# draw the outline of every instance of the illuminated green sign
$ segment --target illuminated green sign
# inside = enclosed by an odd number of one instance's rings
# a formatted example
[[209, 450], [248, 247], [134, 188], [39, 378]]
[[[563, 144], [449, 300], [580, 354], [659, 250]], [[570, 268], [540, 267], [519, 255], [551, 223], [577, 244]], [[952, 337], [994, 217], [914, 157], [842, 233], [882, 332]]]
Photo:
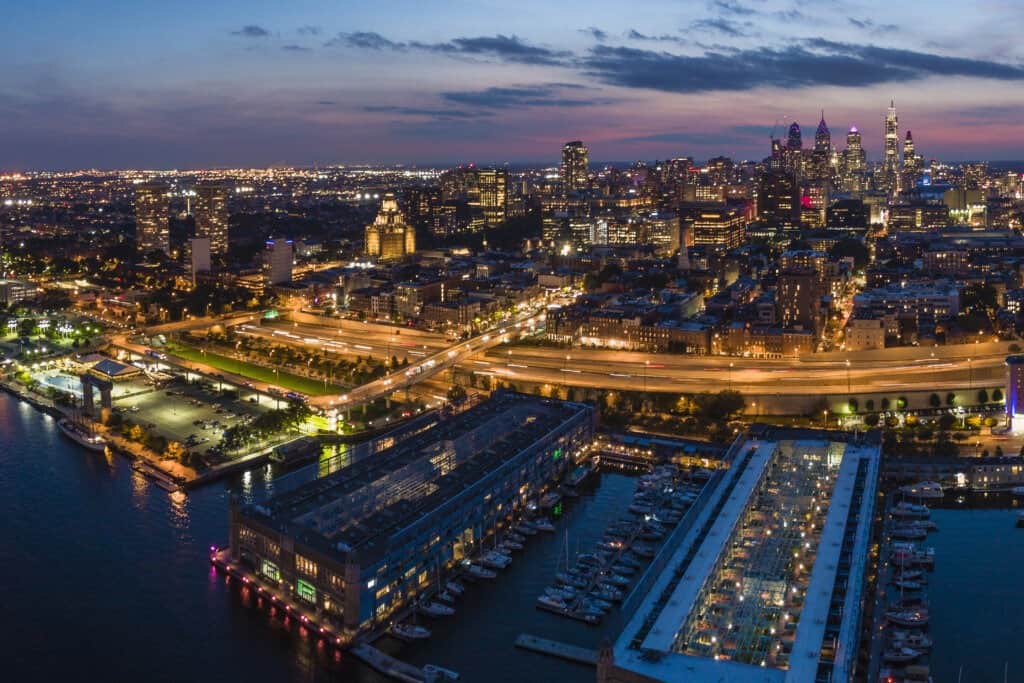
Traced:
[[296, 583], [296, 589], [298, 596], [302, 599], [312, 603], [316, 603], [316, 590], [313, 585], [299, 578]]
[[278, 567], [273, 563], [267, 560], [262, 560], [261, 573], [265, 576], [275, 581], [280, 580], [280, 575]]

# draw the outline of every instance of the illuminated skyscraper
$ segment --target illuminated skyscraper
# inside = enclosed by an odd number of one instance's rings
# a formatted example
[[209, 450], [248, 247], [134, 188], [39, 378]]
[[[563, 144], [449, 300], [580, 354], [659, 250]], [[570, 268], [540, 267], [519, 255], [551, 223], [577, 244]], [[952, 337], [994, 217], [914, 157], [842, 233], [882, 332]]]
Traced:
[[802, 151], [802, 136], [800, 127], [797, 122], [793, 122], [789, 128], [787, 142], [787, 149], [790, 151]]
[[292, 270], [294, 258], [293, 241], [284, 239], [267, 240], [264, 255], [264, 270], [266, 282], [271, 285], [288, 283], [292, 281]]
[[568, 194], [588, 189], [589, 185], [589, 165], [588, 150], [581, 141], [570, 141], [563, 146], [560, 173], [563, 191]]
[[846, 147], [843, 153], [842, 166], [842, 187], [845, 192], [857, 192], [863, 189], [863, 175], [866, 168], [866, 156], [862, 146], [861, 134], [854, 125], [849, 131], [846, 138]]
[[366, 227], [365, 236], [365, 251], [368, 256], [374, 256], [384, 260], [393, 260], [400, 259], [415, 253], [416, 247], [414, 227], [406, 223], [403, 215], [399, 209], [394, 193], [387, 193], [384, 197], [378, 214], [374, 222]]
[[815, 134], [815, 143], [814, 148], [816, 152], [828, 152], [831, 148], [831, 140], [830, 131], [824, 118], [823, 110], [822, 112], [821, 118]]
[[894, 102], [892, 100], [885, 119], [885, 129], [883, 172], [883, 184], [886, 189], [892, 192], [898, 191], [900, 166], [899, 156], [898, 119]]
[[136, 244], [139, 252], [144, 254], [157, 250], [169, 253], [169, 227], [170, 213], [168, 196], [169, 190], [168, 185], [161, 183], [148, 183], [137, 186], [135, 194]]
[[477, 181], [476, 185], [478, 196], [476, 204], [481, 211], [483, 220], [486, 225], [495, 226], [505, 221], [507, 214], [507, 171], [503, 169], [479, 169], [477, 173]]
[[830, 132], [822, 111], [822, 115], [815, 134], [814, 148], [812, 154], [812, 178], [820, 181], [831, 180], [833, 173], [833, 151]]
[[759, 186], [757, 202], [759, 219], [762, 225], [782, 230], [791, 230], [799, 227], [800, 206], [797, 185], [792, 174], [787, 172], [768, 172], [763, 175]]
[[910, 130], [908, 130], [905, 138], [903, 150], [903, 174], [902, 189], [906, 191], [914, 187], [917, 183], [923, 171], [923, 158], [916, 153], [913, 138]]
[[804, 155], [801, 130], [797, 122], [793, 122], [789, 128], [785, 150], [783, 150], [783, 166], [789, 171], [799, 177], [803, 175], [805, 170]]
[[229, 188], [222, 184], [211, 183], [197, 185], [194, 213], [196, 237], [210, 238], [210, 254], [226, 254], [228, 247], [228, 206]]

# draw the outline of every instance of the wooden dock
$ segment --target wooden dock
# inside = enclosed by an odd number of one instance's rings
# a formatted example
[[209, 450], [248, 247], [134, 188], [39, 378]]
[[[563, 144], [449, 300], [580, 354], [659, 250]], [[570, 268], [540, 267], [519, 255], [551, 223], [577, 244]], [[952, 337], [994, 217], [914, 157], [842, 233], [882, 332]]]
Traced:
[[538, 637], [528, 634], [520, 634], [516, 639], [515, 643], [517, 647], [578, 663], [591, 666], [596, 666], [597, 660], [597, 651]]

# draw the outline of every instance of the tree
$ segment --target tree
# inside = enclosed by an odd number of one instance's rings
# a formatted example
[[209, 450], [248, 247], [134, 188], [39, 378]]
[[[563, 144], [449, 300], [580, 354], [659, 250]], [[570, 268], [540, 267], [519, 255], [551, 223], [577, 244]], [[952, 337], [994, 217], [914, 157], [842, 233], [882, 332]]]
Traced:
[[932, 393], [929, 397], [929, 405], [933, 408], [937, 408], [941, 407], [941, 400], [940, 396], [936, 393]]
[[859, 408], [859, 403], [857, 398], [851, 397], [848, 401], [848, 408], [851, 413], [857, 413]]
[[865, 424], [871, 427], [876, 427], [879, 423], [880, 419], [878, 413], [872, 413], [865, 416], [864, 420]]
[[947, 431], [955, 425], [956, 419], [951, 413], [945, 413], [938, 418], [938, 423], [940, 430]]
[[1003, 401], [1003, 393], [1000, 388], [996, 388], [992, 391], [991, 398], [992, 402], [999, 403]]
[[464, 401], [467, 396], [466, 390], [460, 385], [452, 385], [447, 392], [447, 400], [452, 403], [458, 404]]
[[880, 407], [881, 405], [881, 410], [885, 411], [889, 410], [890, 406], [890, 400], [886, 397], [885, 397], [881, 399]]
[[870, 254], [868, 248], [859, 240], [852, 238], [844, 238], [835, 244], [829, 251], [829, 256], [831, 260], [837, 260], [850, 257], [854, 258], [854, 267], [859, 270], [865, 268], [869, 261]]
[[949, 392], [946, 396], [946, 405], [951, 407], [955, 405], [956, 401], [956, 396], [954, 392]]
[[731, 390], [724, 390], [717, 393], [702, 392], [694, 396], [693, 401], [696, 411], [699, 416], [712, 421], [718, 421], [727, 420], [742, 412], [746, 404], [741, 393]]
[[187, 452], [184, 446], [180, 442], [174, 441], [170, 441], [167, 446], [164, 452], [165, 458], [181, 462], [182, 463]]
[[873, 411], [875, 408], [875, 403], [873, 399], [867, 399], [865, 403], [865, 409], [869, 411]]
[[984, 404], [988, 402], [989, 398], [988, 392], [984, 389], [980, 389], [977, 393], [977, 400], [979, 404]]
[[896, 403], [897, 410], [901, 410], [901, 411], [905, 409], [908, 403], [906, 396], [899, 396]]

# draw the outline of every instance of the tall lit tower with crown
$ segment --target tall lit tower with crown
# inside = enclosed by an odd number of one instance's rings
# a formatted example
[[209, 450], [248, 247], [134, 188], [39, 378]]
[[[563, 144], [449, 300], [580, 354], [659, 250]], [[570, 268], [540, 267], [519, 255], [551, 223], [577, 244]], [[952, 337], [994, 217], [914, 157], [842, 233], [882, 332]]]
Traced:
[[896, 109], [892, 100], [885, 119], [885, 130], [883, 172], [885, 187], [892, 192], [898, 191], [900, 167], [899, 158], [898, 121]]

